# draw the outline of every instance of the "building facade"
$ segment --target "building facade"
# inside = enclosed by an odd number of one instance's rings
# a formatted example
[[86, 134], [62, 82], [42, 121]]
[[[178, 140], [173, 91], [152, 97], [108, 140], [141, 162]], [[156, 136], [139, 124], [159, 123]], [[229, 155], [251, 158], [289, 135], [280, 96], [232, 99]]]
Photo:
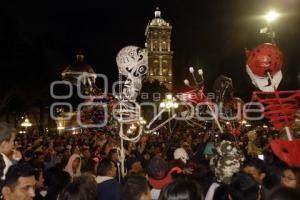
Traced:
[[172, 65], [173, 51], [171, 51], [171, 36], [172, 26], [167, 22], [161, 18], [161, 13], [158, 7], [155, 12], [155, 18], [151, 20], [148, 24], [145, 32], [146, 40], [146, 46], [148, 53], [148, 62], [149, 70], [148, 79], [151, 83], [152, 81], [157, 80], [162, 84], [166, 86], [172, 92]]

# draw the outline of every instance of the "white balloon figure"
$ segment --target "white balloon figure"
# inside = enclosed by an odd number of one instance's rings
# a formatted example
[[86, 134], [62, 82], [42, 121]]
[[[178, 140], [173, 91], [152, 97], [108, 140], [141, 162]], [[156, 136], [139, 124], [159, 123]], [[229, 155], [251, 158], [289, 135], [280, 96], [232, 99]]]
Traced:
[[[136, 142], [140, 139], [142, 134], [145, 121], [141, 119], [140, 114], [140, 106], [135, 102], [138, 95], [142, 87], [142, 81], [144, 77], [148, 71], [148, 60], [146, 51], [136, 46], [127, 46], [119, 51], [116, 58], [119, 73], [127, 78], [124, 84], [124, 88], [120, 91], [121, 93], [118, 97], [119, 102], [115, 105], [113, 114], [118, 121], [120, 125], [119, 135], [121, 138], [121, 151], [122, 171], [123, 176], [124, 174], [124, 153], [123, 140], [132, 142]], [[124, 130], [127, 127], [126, 134]]]

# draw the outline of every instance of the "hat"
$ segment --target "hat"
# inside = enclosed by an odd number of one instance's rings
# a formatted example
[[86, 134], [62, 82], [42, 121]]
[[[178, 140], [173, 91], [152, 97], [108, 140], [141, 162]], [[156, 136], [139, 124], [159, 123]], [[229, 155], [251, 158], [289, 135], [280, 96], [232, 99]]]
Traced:
[[149, 162], [147, 166], [147, 168], [148, 180], [151, 186], [156, 189], [161, 189], [166, 185], [172, 182], [173, 181], [172, 174], [172, 173], [176, 172], [177, 173], [182, 173], [182, 171], [179, 167], [175, 167], [170, 170], [168, 170], [168, 165], [165, 161], [160, 158], [152, 158]]
[[184, 163], [186, 163], [189, 159], [188, 155], [184, 148], [177, 148], [174, 152], [173, 157], [174, 155], [174, 159], [179, 159]]

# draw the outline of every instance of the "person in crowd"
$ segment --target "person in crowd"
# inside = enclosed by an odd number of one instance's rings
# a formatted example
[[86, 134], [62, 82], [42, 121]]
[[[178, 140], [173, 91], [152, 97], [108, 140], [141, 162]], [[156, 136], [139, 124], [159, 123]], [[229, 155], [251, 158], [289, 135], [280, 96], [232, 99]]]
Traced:
[[36, 183], [35, 176], [35, 170], [27, 163], [20, 163], [12, 165], [9, 169], [8, 169], [2, 190], [3, 199], [6, 200], [32, 200], [35, 196], [35, 187]]
[[216, 188], [214, 193], [213, 200], [230, 200], [229, 191], [228, 185], [223, 184], [221, 185], [220, 186]]
[[96, 175], [97, 167], [97, 163], [94, 159], [90, 158], [89, 158], [85, 160], [85, 164], [83, 165], [81, 169], [81, 173], [88, 173], [94, 175]]
[[149, 162], [147, 168], [148, 181], [152, 187], [151, 192], [151, 199], [156, 200], [157, 200], [160, 194], [162, 188], [173, 181], [173, 176], [175, 176], [175, 174], [180, 174], [183, 172], [182, 171], [179, 167], [175, 167], [171, 169], [169, 169], [168, 163], [163, 160], [164, 159], [158, 158], [152, 158]]
[[243, 172], [239, 172], [235, 174], [234, 174], [231, 179], [231, 183], [229, 185], [229, 199], [232, 200], [259, 200], [261, 199], [259, 186], [258, 184], [251, 175], [248, 174]]
[[300, 199], [300, 197], [296, 190], [291, 188], [281, 187], [283, 188], [278, 188], [271, 194], [269, 199], [267, 200], [296, 200]]
[[90, 149], [88, 147], [84, 147], [86, 148], [83, 148], [81, 160], [82, 164], [81, 169], [84, 171], [89, 171], [87, 170], [89, 167], [85, 165], [89, 165], [90, 164], [91, 156]]
[[115, 148], [114, 148], [110, 150], [108, 155], [108, 159], [113, 162], [117, 170], [117, 174], [116, 179], [119, 180], [117, 181], [121, 183], [122, 179], [121, 168], [121, 164], [119, 159], [118, 150]]
[[12, 161], [15, 160], [20, 160], [22, 157], [21, 153], [18, 151], [14, 150], [14, 143], [16, 135], [16, 133], [15, 129], [11, 127], [8, 123], [4, 122], [0, 122], [0, 152], [3, 158], [3, 160], [5, 164], [5, 168], [3, 170], [3, 174], [1, 178], [3, 181], [5, 178], [5, 176], [8, 169], [13, 163]]
[[132, 176], [128, 176], [126, 180], [125, 179], [125, 183], [122, 188], [122, 200], [151, 200], [150, 188], [148, 184], [147, 179], [143, 176], [138, 176], [134, 175]]
[[128, 157], [125, 162], [127, 171], [127, 176], [136, 175], [142, 175], [143, 169], [141, 163], [141, 162], [138, 158], [134, 157]]
[[59, 195], [58, 200], [95, 200], [97, 199], [96, 186], [96, 182], [93, 176], [92, 176], [88, 174], [84, 174], [80, 176], [74, 178], [73, 182], [69, 183], [63, 190]]
[[272, 177], [268, 171], [265, 162], [257, 158], [248, 158], [244, 163], [242, 170], [244, 172], [250, 174], [259, 185], [260, 186], [260, 190], [261, 198], [264, 199], [268, 199], [273, 190], [279, 185], [279, 183], [277, 179]]
[[72, 179], [77, 176], [80, 176], [81, 174], [81, 159], [79, 155], [75, 153], [69, 158], [69, 159], [67, 164], [64, 170], [70, 174], [71, 179]]
[[203, 195], [202, 190], [200, 186], [197, 182], [190, 180], [182, 180], [178, 179], [167, 185], [163, 188], [159, 196], [159, 200], [203, 200]]
[[45, 197], [45, 200], [57, 200], [58, 195], [61, 191], [71, 180], [70, 174], [66, 172], [61, 169], [55, 167], [51, 167], [53, 168], [48, 169], [45, 174], [45, 188], [47, 188], [47, 193]]
[[259, 185], [263, 185], [264, 178], [266, 177], [267, 173], [266, 167], [263, 161], [257, 158], [248, 158], [244, 163], [242, 169], [244, 172], [249, 174], [252, 175], [252, 176]]
[[121, 194], [121, 190], [120, 183], [119, 182], [115, 180], [116, 174], [116, 168], [114, 164], [109, 160], [102, 160], [99, 165], [97, 171], [97, 175], [96, 179], [97, 185], [97, 199], [100, 200], [108, 199], [111, 200], [119, 200], [121, 199], [120, 192]]
[[281, 178], [281, 185], [284, 187], [295, 189], [300, 192], [300, 169], [298, 168], [286, 166], [282, 173]]

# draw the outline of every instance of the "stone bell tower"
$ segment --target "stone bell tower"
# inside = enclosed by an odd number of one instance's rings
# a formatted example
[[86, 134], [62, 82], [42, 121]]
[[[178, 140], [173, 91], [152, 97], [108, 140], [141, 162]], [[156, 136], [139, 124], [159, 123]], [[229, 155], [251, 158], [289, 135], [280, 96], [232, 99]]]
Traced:
[[148, 24], [145, 32], [146, 40], [146, 46], [148, 53], [148, 63], [149, 69], [148, 80], [151, 82], [157, 80], [162, 84], [163, 84], [172, 92], [172, 65], [173, 51], [171, 51], [171, 34], [172, 26], [167, 22], [161, 18], [161, 11], [157, 7], [155, 13], [155, 18], [151, 20]]

